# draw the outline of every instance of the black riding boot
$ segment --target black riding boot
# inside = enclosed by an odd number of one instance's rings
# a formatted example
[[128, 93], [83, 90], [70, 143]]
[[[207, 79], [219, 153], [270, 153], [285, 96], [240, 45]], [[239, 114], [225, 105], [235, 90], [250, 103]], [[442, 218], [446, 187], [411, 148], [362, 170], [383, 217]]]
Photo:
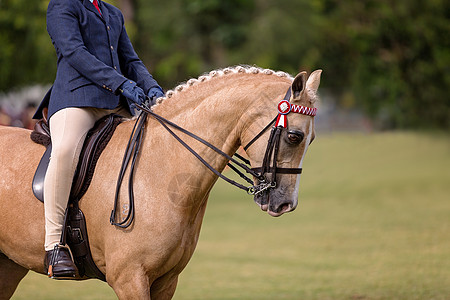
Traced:
[[47, 251], [44, 262], [47, 273], [50, 278], [59, 279], [72, 279], [76, 276], [77, 268], [74, 263], [71, 256], [69, 249], [57, 244], [53, 250]]

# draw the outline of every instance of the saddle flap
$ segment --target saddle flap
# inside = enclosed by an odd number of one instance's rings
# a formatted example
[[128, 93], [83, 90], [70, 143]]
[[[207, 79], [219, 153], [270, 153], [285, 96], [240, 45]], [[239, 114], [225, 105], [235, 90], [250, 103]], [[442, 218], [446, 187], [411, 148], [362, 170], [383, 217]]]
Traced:
[[40, 161], [34, 176], [33, 179], [32, 185], [32, 189], [33, 193], [38, 200], [42, 202], [44, 202], [44, 182], [45, 176], [50, 159], [51, 151], [52, 147], [51, 144], [49, 144]]
[[110, 140], [117, 126], [122, 122], [123, 118], [119, 115], [111, 114], [97, 121], [93, 129], [89, 131], [85, 141], [80, 155], [80, 159], [76, 170], [71, 190], [70, 199], [79, 200], [84, 195], [88, 188], [92, 179], [97, 161]]
[[[96, 163], [102, 152], [111, 138], [117, 126], [122, 122], [123, 118], [119, 115], [111, 114], [97, 121], [92, 129], [88, 133], [83, 146], [75, 175], [73, 181], [70, 198], [69, 201], [78, 201], [84, 194], [87, 190], [93, 175]], [[30, 137], [35, 142], [46, 146], [47, 148], [39, 163], [33, 179], [32, 187], [35, 197], [42, 202], [44, 201], [43, 197], [44, 193], [44, 181], [51, 153], [51, 139], [48, 124], [42, 119], [37, 124]]]

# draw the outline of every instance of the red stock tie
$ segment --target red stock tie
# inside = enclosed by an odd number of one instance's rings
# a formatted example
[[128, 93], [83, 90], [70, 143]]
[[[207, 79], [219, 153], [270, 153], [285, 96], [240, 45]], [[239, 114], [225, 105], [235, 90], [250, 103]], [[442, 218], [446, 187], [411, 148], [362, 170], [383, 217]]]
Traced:
[[101, 16], [102, 14], [99, 7], [98, 2], [98, 0], [93, 0], [93, 3], [96, 8], [98, 11]]

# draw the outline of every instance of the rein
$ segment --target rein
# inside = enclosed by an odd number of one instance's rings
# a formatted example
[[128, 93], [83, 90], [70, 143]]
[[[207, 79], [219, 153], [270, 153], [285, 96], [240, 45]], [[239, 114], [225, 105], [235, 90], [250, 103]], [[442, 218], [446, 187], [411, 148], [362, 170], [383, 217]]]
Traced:
[[[286, 115], [292, 111], [301, 114], [315, 116], [317, 109], [300, 106], [288, 103], [291, 96], [291, 88], [289, 88], [284, 98], [278, 105], [278, 115], [251, 140], [244, 148], [245, 151], [255, 142], [275, 123], [271, 131], [262, 166], [260, 167], [252, 168], [249, 161], [235, 152], [234, 156], [243, 162], [238, 161], [207, 141], [159, 115], [153, 112], [148, 106], [135, 103], [136, 107], [141, 110], [134, 127], [129, 141], [125, 153], [117, 184], [114, 205], [110, 219], [111, 224], [122, 228], [126, 228], [130, 226], [134, 218], [134, 198], [133, 185], [134, 169], [139, 150], [143, 137], [143, 133], [144, 125], [148, 115], [155, 119], [182, 145], [188, 150], [205, 166], [216, 175], [232, 185], [244, 190], [249, 194], [257, 197], [277, 187], [276, 178], [276, 174], [302, 174], [302, 168], [277, 168], [277, 159], [282, 129], [287, 127], [287, 120]], [[222, 174], [213, 167], [207, 162], [193, 149], [176, 134], [170, 127], [193, 138], [227, 159], [229, 167], [243, 179], [251, 185], [245, 186]], [[115, 222], [116, 211], [118, 207], [118, 201], [120, 189], [126, 169], [130, 162], [132, 158], [128, 186], [129, 202], [127, 215], [123, 221], [119, 222]], [[237, 168], [235, 165], [241, 168], [247, 173], [258, 179], [258, 184], [255, 186], [253, 180]], [[271, 173], [271, 179], [266, 178], [266, 173]]]
[[[134, 176], [134, 170], [140, 147], [141, 146], [144, 134], [144, 125], [147, 118], [147, 113], [142, 111], [139, 115], [136, 121], [126, 148], [116, 187], [114, 206], [110, 218], [110, 223], [121, 228], [126, 228], [130, 226], [134, 219], [134, 192], [133, 188]], [[128, 192], [129, 200], [127, 216], [122, 221], [118, 222], [115, 221], [116, 211], [118, 207], [118, 204], [120, 189], [127, 168], [130, 163], [131, 158], [131, 164], [129, 177]]]

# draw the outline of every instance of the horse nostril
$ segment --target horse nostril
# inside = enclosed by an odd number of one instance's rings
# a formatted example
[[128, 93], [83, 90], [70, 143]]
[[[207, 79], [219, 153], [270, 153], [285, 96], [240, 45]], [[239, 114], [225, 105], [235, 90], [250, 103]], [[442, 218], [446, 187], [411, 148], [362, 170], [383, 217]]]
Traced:
[[286, 203], [285, 203], [281, 205], [280, 205], [277, 210], [276, 212], [278, 213], [282, 213], [286, 212], [290, 210], [290, 204]]

